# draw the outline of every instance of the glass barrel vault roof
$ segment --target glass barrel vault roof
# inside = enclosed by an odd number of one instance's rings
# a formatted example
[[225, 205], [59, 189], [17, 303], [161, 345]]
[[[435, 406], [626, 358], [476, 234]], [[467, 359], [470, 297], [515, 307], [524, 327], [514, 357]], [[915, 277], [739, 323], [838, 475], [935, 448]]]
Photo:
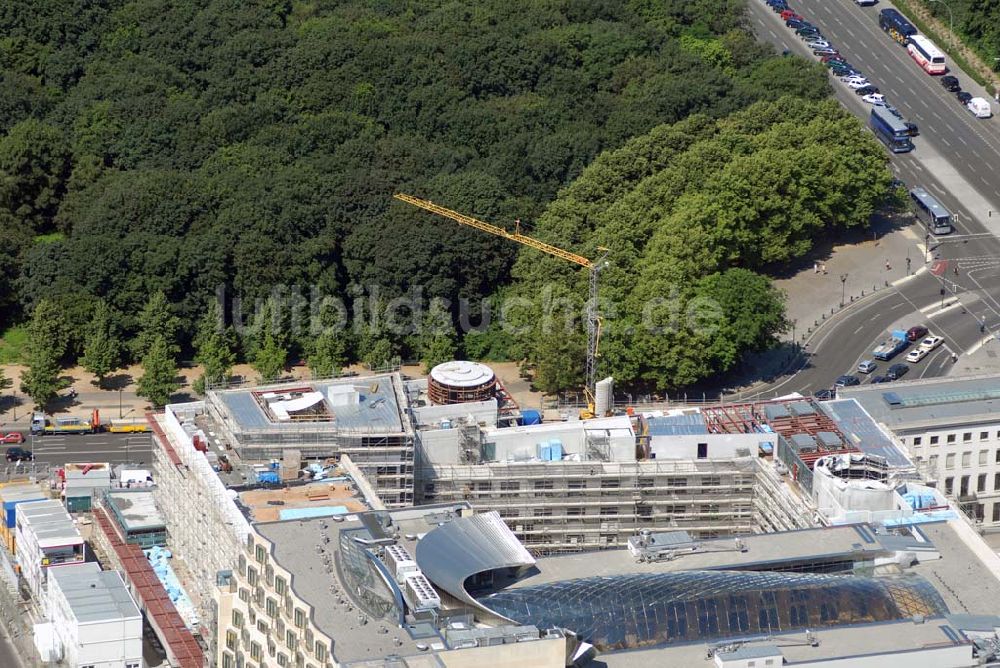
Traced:
[[517, 623], [570, 629], [601, 651], [623, 650], [673, 643], [705, 641], [779, 631], [901, 620], [917, 615], [936, 616], [949, 612], [936, 589], [920, 576], [871, 577], [764, 572], [714, 571], [688, 571], [673, 573], [635, 574], [607, 577], [589, 577], [497, 592], [479, 599], [482, 605]]

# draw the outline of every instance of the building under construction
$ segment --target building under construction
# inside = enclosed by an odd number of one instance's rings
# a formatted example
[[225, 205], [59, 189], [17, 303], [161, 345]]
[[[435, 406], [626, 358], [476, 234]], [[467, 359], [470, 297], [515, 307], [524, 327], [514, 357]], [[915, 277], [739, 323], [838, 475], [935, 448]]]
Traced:
[[386, 505], [392, 507], [405, 507], [413, 503], [413, 472], [414, 432], [407, 413], [410, 403], [401, 377], [397, 372], [361, 378], [357, 377], [273, 385], [248, 389], [210, 390], [205, 405], [208, 428], [217, 435], [218, 441], [234, 450], [241, 460], [250, 462], [283, 459], [293, 450], [300, 459], [323, 459], [348, 454], [369, 479]]

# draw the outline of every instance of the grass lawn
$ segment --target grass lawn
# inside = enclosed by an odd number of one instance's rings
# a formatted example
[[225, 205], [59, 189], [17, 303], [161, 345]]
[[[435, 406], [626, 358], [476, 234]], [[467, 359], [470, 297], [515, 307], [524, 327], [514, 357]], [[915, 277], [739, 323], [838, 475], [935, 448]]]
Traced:
[[28, 332], [26, 327], [22, 326], [8, 328], [0, 337], [0, 364], [10, 364], [22, 362], [22, 355], [28, 340]]

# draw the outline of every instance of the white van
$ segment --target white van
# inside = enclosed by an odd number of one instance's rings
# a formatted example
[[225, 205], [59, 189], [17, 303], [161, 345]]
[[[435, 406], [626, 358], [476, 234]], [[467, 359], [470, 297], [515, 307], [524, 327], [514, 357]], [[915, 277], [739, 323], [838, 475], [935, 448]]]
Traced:
[[980, 97], [974, 97], [967, 104], [967, 108], [978, 118], [990, 118], [992, 115], [992, 109], [988, 100]]

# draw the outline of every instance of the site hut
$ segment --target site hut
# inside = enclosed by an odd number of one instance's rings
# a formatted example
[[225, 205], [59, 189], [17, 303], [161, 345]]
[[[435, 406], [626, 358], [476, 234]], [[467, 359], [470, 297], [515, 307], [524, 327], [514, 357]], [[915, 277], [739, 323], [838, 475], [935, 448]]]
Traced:
[[144, 665], [142, 649], [143, 641], [143, 618], [118, 571], [102, 571], [97, 563], [90, 562], [56, 569], [51, 572], [47, 588], [49, 622], [35, 626], [35, 641], [43, 660], [55, 662], [74, 668], [139, 668]]
[[44, 606], [46, 600], [43, 596], [49, 571], [66, 565], [80, 563], [85, 560], [85, 544], [71, 516], [59, 501], [51, 500], [31, 503], [22, 503], [16, 507], [16, 524], [15, 535], [16, 559], [29, 591], [39, 605]]

